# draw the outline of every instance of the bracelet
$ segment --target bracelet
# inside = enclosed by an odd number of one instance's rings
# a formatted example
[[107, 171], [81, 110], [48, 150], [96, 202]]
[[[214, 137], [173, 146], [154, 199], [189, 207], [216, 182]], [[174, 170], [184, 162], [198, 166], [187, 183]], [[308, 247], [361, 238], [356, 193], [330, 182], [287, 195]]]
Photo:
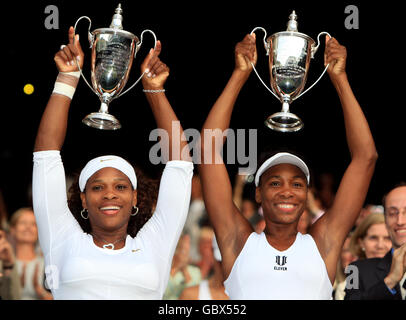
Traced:
[[165, 92], [165, 89], [153, 90], [147, 89], [143, 89], [143, 92], [150, 93], [156, 93]]
[[76, 87], [78, 83], [80, 75], [80, 74], [79, 70], [75, 72], [60, 72], [56, 80], [54, 88], [52, 93], [54, 94], [58, 94], [67, 96], [68, 98], [72, 99], [76, 89]]

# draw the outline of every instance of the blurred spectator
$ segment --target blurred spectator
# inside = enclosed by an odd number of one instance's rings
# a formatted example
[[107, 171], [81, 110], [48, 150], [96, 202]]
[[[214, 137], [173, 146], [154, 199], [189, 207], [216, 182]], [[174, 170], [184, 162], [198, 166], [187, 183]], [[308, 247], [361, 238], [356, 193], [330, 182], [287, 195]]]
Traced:
[[212, 249], [214, 258], [213, 271], [209, 278], [202, 280], [200, 284], [191, 287], [185, 288], [180, 297], [181, 300], [228, 300], [229, 298], [225, 292], [225, 288], [223, 283], [224, 279], [221, 264], [221, 255], [215, 237], [213, 237], [212, 244]]
[[5, 203], [1, 189], [0, 190], [0, 230], [8, 231], [8, 216], [6, 207]]
[[22, 290], [21, 300], [45, 300], [52, 299], [52, 295], [43, 287], [44, 279], [44, 260], [42, 255], [38, 251], [38, 231], [33, 210], [30, 208], [21, 208], [12, 215], [10, 221], [10, 233], [15, 238], [16, 248], [16, 266], [20, 279]]
[[0, 229], [0, 299], [9, 300], [19, 300], [21, 297], [21, 289], [19, 281], [14, 252], [11, 244], [7, 241], [6, 232]]
[[312, 223], [312, 217], [310, 211], [306, 208], [301, 216], [300, 216], [297, 228], [298, 231], [303, 234], [307, 234]]
[[263, 216], [263, 212], [262, 207], [259, 207], [258, 212], [260, 219], [254, 227], [255, 232], [259, 234], [260, 234], [264, 231], [266, 224], [265, 220]]
[[406, 296], [406, 213], [406, 183], [403, 182], [397, 185], [388, 192], [383, 198], [383, 202], [385, 222], [392, 244], [392, 249], [382, 258], [374, 258], [355, 261], [350, 265], [352, 269], [357, 270], [347, 276], [346, 290], [345, 300], [404, 300]]
[[214, 262], [214, 258], [212, 246], [212, 242], [214, 237], [214, 232], [212, 227], [207, 226], [202, 227], [199, 239], [199, 251], [201, 259], [195, 263], [200, 269], [202, 279], [206, 278], [212, 270]]
[[240, 211], [244, 217], [248, 220], [253, 227], [256, 232], [261, 233], [265, 224], [263, 221], [263, 216], [259, 212], [259, 206], [254, 197], [249, 196], [250, 190], [254, 195], [255, 191], [255, 185], [249, 183], [253, 181], [253, 177], [250, 175], [236, 174], [235, 179], [233, 190], [233, 201], [236, 206]]
[[190, 240], [190, 235], [185, 234], [180, 237], [172, 262], [172, 265], [170, 273], [170, 276], [166, 290], [163, 297], [163, 300], [177, 300], [184, 289], [197, 284], [200, 283], [201, 279], [200, 269], [197, 267], [189, 264]]
[[384, 213], [383, 208], [382, 206], [372, 205], [374, 204], [368, 204], [362, 209], [355, 223], [355, 224], [354, 228], [359, 226], [362, 221], [368, 216], [373, 213], [379, 213], [383, 214]]
[[312, 224], [324, 214], [326, 208], [323, 205], [321, 200], [317, 195], [317, 191], [313, 188], [309, 188], [307, 196], [307, 205], [306, 205], [308, 212], [310, 215], [312, 220], [311, 223]]
[[255, 201], [251, 199], [246, 198], [242, 200], [241, 208], [241, 212], [243, 215], [250, 223], [254, 228], [255, 229], [257, 229], [258, 224], [263, 220], [263, 217], [259, 214], [258, 210], [259, 206], [258, 205]]
[[392, 243], [385, 225], [385, 219], [383, 214], [377, 213], [373, 213], [364, 218], [355, 230], [350, 241], [350, 249], [352, 253], [360, 259], [381, 258], [391, 249]]
[[322, 173], [318, 178], [319, 185], [317, 189], [318, 191], [318, 198], [320, 199], [322, 207], [326, 209], [330, 208], [333, 203], [335, 196], [335, 180], [333, 174], [329, 173]]
[[358, 257], [353, 254], [350, 250], [350, 243], [352, 235], [353, 234], [349, 233], [343, 245], [343, 247], [337, 264], [337, 268], [335, 282], [333, 288], [334, 288], [333, 292], [333, 296], [334, 300], [343, 300], [345, 295], [345, 286], [346, 282], [345, 269], [351, 262], [356, 261]]
[[191, 200], [188, 214], [183, 231], [185, 233], [190, 235], [190, 255], [191, 261], [197, 261], [201, 259], [199, 252], [198, 245], [201, 228], [200, 222], [206, 214], [205, 207], [202, 194], [200, 178], [197, 174], [194, 174], [192, 181]]

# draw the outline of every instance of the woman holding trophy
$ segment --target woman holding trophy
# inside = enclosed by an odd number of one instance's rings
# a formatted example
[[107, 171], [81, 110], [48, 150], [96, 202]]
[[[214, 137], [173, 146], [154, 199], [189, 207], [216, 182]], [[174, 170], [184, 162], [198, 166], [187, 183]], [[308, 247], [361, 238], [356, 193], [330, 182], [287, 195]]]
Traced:
[[[79, 77], [78, 69], [74, 61], [76, 57], [82, 68], [84, 55], [72, 26], [69, 30], [69, 43], [56, 54], [54, 59], [59, 73], [54, 90], [46, 107], [40, 123], [34, 149], [33, 192], [34, 209], [38, 225], [40, 244], [45, 255], [47, 282], [55, 299], [161, 299], [167, 284], [173, 254], [184, 224], [189, 206], [193, 165], [190, 158], [183, 159], [169, 151], [169, 158], [161, 178], [158, 197], [152, 217], [152, 208], [141, 210], [143, 196], [137, 193], [137, 177], [133, 168], [125, 159], [109, 155], [96, 158], [88, 162], [81, 172], [76, 193], [67, 201], [64, 169], [60, 154], [66, 133], [69, 108]], [[165, 95], [163, 87], [170, 70], [159, 58], [161, 46], [159, 40], [141, 65], [141, 71], [146, 74], [141, 80], [158, 127], [168, 132], [169, 140], [168, 150], [172, 151], [172, 124], [177, 118]], [[179, 138], [178, 143], [183, 150], [187, 143]], [[79, 203], [81, 208], [73, 205]]]
[[[210, 158], [203, 161], [199, 166], [206, 208], [213, 226], [221, 253], [226, 292], [232, 299], [331, 299], [338, 257], [346, 236], [353, 225], [362, 207], [374, 170], [377, 154], [372, 136], [366, 119], [350, 87], [346, 73], [346, 48], [333, 38], [326, 37], [325, 64], [329, 64], [328, 73], [340, 99], [344, 116], [347, 141], [351, 156], [351, 161], [343, 176], [332, 207], [312, 225], [308, 235], [303, 235], [297, 231], [298, 221], [305, 208], [310, 177], [308, 167], [301, 159], [290, 153], [278, 153], [268, 158], [260, 165], [255, 177], [256, 189], [256, 200], [261, 204], [266, 224], [263, 234], [256, 234], [250, 224], [233, 204], [231, 183], [224, 163], [218, 164], [213, 161], [219, 157], [223, 145], [208, 142], [202, 133], [202, 155], [210, 154]], [[235, 68], [225, 88], [213, 106], [201, 131], [218, 129], [220, 135], [228, 128], [234, 105], [239, 93], [249, 76], [257, 60], [256, 41], [255, 33], [247, 36], [235, 47]]]

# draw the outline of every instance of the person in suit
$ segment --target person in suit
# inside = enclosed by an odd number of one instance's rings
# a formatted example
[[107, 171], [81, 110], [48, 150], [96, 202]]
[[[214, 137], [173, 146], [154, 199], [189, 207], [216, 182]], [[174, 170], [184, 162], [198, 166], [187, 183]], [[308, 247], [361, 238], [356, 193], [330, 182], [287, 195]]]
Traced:
[[347, 278], [345, 300], [405, 300], [406, 288], [406, 186], [406, 182], [397, 185], [386, 194], [383, 199], [383, 204], [385, 212], [385, 223], [392, 242], [392, 249], [382, 258], [375, 258], [356, 261], [349, 265], [351, 271]]

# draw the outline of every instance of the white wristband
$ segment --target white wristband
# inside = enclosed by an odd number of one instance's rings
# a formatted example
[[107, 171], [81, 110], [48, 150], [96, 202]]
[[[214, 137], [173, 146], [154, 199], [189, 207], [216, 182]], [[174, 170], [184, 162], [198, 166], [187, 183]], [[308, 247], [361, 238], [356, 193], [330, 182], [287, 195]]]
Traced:
[[76, 88], [61, 82], [55, 82], [55, 85], [52, 94], [58, 94], [66, 96], [72, 99], [75, 92]]
[[71, 76], [78, 78], [80, 77], [80, 71], [75, 71], [73, 72], [60, 72], [60, 74]]
[[61, 72], [59, 73], [56, 81], [54, 87], [52, 94], [58, 94], [66, 96], [71, 99], [72, 99], [75, 92], [78, 81], [79, 81], [80, 74], [79, 70], [75, 72]]

